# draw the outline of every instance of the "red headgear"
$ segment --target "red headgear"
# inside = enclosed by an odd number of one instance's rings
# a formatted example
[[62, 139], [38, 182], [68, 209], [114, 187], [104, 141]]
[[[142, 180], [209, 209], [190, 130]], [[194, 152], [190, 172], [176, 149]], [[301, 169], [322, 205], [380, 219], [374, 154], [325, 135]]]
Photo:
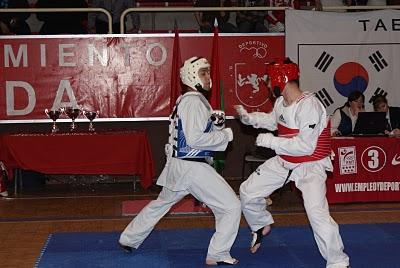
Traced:
[[287, 83], [292, 80], [297, 80], [299, 77], [299, 70], [298, 65], [290, 61], [290, 58], [285, 60], [281, 60], [271, 63], [267, 65], [267, 72], [268, 78], [271, 82], [271, 87], [276, 97], [280, 96], [284, 89]]

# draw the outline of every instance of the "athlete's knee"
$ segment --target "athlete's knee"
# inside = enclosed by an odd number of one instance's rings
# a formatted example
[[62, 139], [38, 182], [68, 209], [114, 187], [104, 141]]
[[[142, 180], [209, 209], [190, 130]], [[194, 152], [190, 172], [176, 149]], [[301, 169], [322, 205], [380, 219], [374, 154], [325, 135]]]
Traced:
[[235, 198], [235, 199], [231, 201], [229, 205], [227, 206], [227, 210], [228, 210], [233, 213], [236, 214], [241, 214], [241, 203], [238, 198]]
[[321, 225], [330, 224], [335, 224], [333, 219], [331, 217], [328, 210], [320, 206], [311, 206], [305, 209], [308, 217], [310, 221], [313, 225], [318, 225], [323, 224]]
[[224, 215], [224, 217], [228, 217], [230, 220], [231, 221], [240, 221], [241, 213], [242, 213], [240, 201], [236, 198], [236, 200], [230, 200], [233, 202], [228, 202], [224, 204], [222, 204], [222, 207], [216, 211], [214, 211], [214, 215], [218, 210], [221, 215]]
[[242, 197], [245, 197], [247, 194], [247, 181], [244, 182], [240, 185], [239, 190], [240, 199], [242, 200]]
[[329, 206], [326, 199], [320, 198], [305, 198], [304, 201], [304, 206], [306, 211], [309, 212], [313, 212], [317, 214], [325, 213], [329, 211]]
[[233, 221], [236, 221], [238, 224], [240, 221], [240, 220], [242, 213], [241, 207], [239, 206], [240, 207], [235, 207], [235, 209], [231, 210], [231, 213]]
[[252, 198], [252, 194], [249, 190], [248, 186], [246, 182], [245, 182], [241, 184], [239, 191], [241, 206], [244, 207]]

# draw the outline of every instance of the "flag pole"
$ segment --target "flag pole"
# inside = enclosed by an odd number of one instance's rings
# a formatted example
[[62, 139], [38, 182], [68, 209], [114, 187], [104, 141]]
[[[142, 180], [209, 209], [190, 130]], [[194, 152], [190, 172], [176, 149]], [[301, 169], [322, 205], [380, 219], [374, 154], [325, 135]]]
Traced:
[[[222, 81], [220, 77], [219, 62], [219, 35], [218, 22], [215, 17], [214, 24], [214, 32], [212, 48], [212, 78], [214, 87], [211, 92], [210, 103], [214, 109], [224, 110], [223, 91], [223, 85]], [[225, 152], [216, 152], [214, 157], [214, 161], [213, 165], [215, 170], [222, 175], [225, 165]]]
[[177, 99], [181, 93], [181, 87], [179, 71], [182, 64], [181, 57], [179, 39], [179, 33], [177, 20], [175, 18], [174, 23], [174, 31], [175, 33], [173, 42], [172, 59], [171, 81], [170, 86], [171, 87], [170, 92], [170, 101], [169, 108], [170, 114], [173, 110]]

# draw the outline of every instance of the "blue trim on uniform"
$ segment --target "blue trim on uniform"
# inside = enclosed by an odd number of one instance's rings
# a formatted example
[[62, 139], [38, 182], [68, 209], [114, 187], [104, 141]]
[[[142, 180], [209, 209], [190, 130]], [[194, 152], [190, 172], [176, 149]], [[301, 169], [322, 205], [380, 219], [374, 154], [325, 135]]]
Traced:
[[[187, 144], [185, 136], [183, 131], [182, 122], [180, 118], [178, 118], [177, 137], [177, 150], [176, 148], [177, 153], [176, 157], [179, 158], [186, 158], [184, 157], [193, 158], [198, 158], [211, 157], [214, 155], [214, 151], [193, 149]], [[206, 129], [205, 129], [204, 133], [208, 133], [212, 131], [212, 122], [210, 119], [207, 123]]]

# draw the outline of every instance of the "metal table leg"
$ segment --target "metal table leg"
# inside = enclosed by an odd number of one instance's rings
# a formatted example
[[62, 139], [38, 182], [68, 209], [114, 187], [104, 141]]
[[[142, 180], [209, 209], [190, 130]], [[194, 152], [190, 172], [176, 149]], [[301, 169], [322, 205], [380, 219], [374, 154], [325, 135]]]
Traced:
[[14, 196], [16, 196], [18, 195], [19, 189], [22, 184], [22, 173], [21, 169], [18, 169], [18, 168], [14, 170]]

